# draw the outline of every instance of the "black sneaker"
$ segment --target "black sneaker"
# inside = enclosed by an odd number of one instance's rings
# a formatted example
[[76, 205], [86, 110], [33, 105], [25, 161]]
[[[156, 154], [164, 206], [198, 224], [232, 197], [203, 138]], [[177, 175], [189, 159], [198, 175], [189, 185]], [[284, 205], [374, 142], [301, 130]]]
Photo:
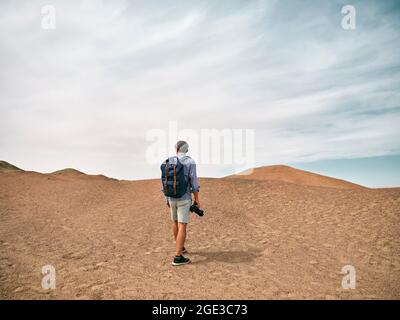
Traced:
[[188, 264], [190, 263], [190, 259], [188, 258], [186, 258], [182, 255], [178, 256], [175, 256], [173, 261], [172, 264], [174, 266], [176, 266]]
[[182, 250], [182, 254], [188, 253], [187, 252], [187, 251], [185, 247], [184, 246]]

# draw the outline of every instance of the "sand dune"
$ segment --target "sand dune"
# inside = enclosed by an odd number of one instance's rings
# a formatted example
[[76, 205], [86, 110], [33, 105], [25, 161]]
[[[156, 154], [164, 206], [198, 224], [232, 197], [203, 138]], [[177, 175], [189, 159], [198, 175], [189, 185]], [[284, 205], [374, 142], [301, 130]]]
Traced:
[[362, 186], [343, 180], [325, 176], [318, 174], [297, 169], [283, 165], [274, 165], [272, 166], [267, 166], [251, 169], [238, 174], [225, 177], [225, 178], [230, 179], [234, 178], [237, 179], [260, 180], [268, 180], [279, 181], [297, 184], [298, 185], [311, 186], [330, 187], [344, 189], [350, 189], [363, 188]]
[[100, 179], [108, 179], [115, 180], [116, 182], [117, 179], [107, 177], [107, 176], [99, 174], [95, 175], [90, 175], [75, 169], [71, 168], [64, 168], [66, 169], [59, 170], [51, 173], [52, 176], [56, 176], [61, 177], [67, 179], [76, 179], [74, 178], [84, 179], [91, 178], [91, 179], [95, 178]]
[[[206, 215], [202, 218], [192, 215], [187, 244], [192, 265], [176, 267], [170, 265], [174, 250], [168, 212], [161, 194], [159, 180], [121, 181], [86, 175], [62, 175], [0, 170], [0, 299], [152, 299], [292, 299], [296, 298], [347, 299], [400, 299], [400, 189], [332, 188], [293, 183], [293, 178], [282, 177], [291, 181], [241, 179], [201, 179], [201, 196]], [[57, 272], [56, 290], [41, 289], [41, 266], [52, 264]], [[355, 290], [343, 290], [341, 267], [352, 264], [357, 270], [357, 286]]]
[[65, 168], [65, 169], [54, 171], [56, 172], [52, 172], [53, 175], [83, 175], [84, 173], [78, 170], [71, 168]]
[[0, 171], [21, 171], [23, 170], [5, 161], [0, 160]]

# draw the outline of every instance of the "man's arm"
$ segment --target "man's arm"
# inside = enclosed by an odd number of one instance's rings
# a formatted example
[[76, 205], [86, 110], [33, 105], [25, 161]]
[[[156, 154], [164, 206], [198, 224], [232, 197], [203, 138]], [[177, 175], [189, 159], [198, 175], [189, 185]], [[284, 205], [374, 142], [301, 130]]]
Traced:
[[[162, 186], [161, 190], [163, 193], [165, 198], [166, 204], [169, 208], [170, 207], [169, 200], [168, 202], [168, 197], [165, 196], [164, 191], [164, 184], [162, 183], [161, 182]], [[165, 162], [164, 160], [163, 165]]]
[[165, 198], [166, 204], [169, 208], [170, 207], [169, 200], [168, 202], [168, 197], [164, 195], [164, 187], [162, 184], [162, 188], [161, 191], [162, 191]]
[[199, 192], [199, 189], [200, 187], [198, 183], [198, 181], [196, 169], [196, 165], [194, 161], [190, 164], [189, 171], [189, 176], [191, 191], [193, 193], [194, 199], [194, 203], [195, 201], [200, 208]]
[[196, 206], [200, 207], [199, 192], [193, 192], [194, 198], [194, 202], [198, 205]]

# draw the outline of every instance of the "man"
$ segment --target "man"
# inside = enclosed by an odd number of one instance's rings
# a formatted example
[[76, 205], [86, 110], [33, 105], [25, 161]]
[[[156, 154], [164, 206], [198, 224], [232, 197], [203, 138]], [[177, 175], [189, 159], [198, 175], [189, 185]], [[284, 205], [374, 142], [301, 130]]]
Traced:
[[[162, 164], [162, 168], [168, 167], [171, 163], [173, 165], [177, 163], [176, 158], [180, 160], [179, 161], [183, 166], [184, 179], [187, 186], [185, 190], [183, 190], [183, 195], [179, 197], [166, 197], [167, 204], [170, 209], [171, 218], [173, 222], [172, 226], [174, 238], [176, 242], [176, 249], [175, 256], [172, 263], [173, 267], [190, 263], [190, 259], [183, 256], [186, 251], [184, 247], [186, 236], [186, 231], [189, 220], [190, 212], [190, 208], [192, 204], [192, 193], [193, 195], [195, 204], [200, 208], [199, 193], [199, 188], [196, 170], [196, 165], [193, 159], [186, 155], [189, 148], [188, 143], [184, 141], [178, 141], [175, 146], [176, 153], [176, 157], [172, 157], [168, 159]], [[167, 185], [164, 179], [165, 187], [163, 184], [163, 193]]]

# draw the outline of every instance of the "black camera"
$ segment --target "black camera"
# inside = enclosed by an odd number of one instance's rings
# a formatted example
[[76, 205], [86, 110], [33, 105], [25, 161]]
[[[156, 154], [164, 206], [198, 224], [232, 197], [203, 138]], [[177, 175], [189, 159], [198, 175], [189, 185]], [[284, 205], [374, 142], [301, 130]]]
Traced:
[[204, 215], [204, 211], [200, 209], [197, 205], [197, 203], [195, 203], [191, 205], [190, 210], [190, 211], [196, 213], [199, 217], [200, 215], [200, 217]]

